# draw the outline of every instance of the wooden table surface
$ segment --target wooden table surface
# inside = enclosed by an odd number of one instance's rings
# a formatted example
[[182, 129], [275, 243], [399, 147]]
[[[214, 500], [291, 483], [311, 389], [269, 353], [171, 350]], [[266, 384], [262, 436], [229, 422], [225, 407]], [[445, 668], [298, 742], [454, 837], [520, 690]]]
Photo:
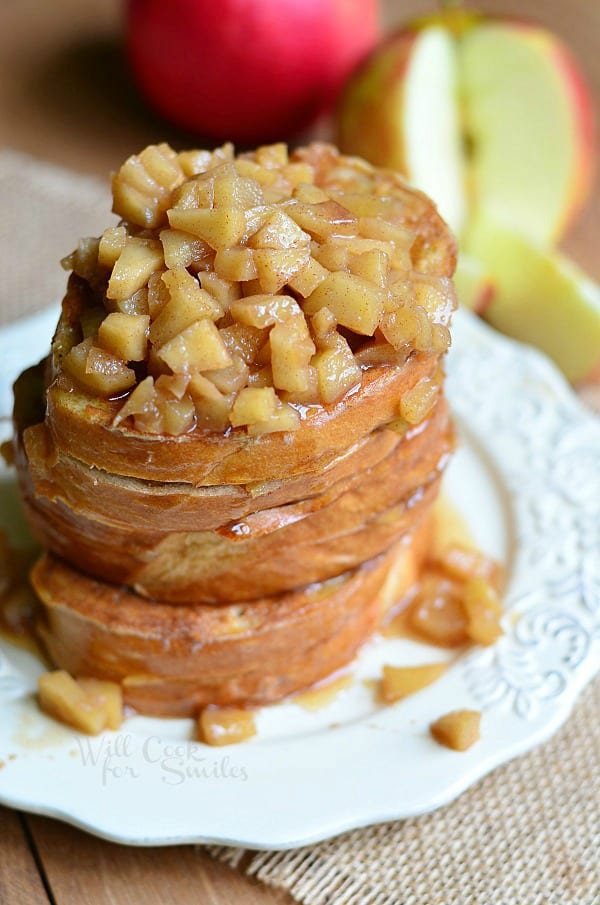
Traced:
[[[0, 0], [0, 146], [10, 146], [74, 169], [104, 177], [130, 153], [155, 140], [171, 140], [180, 147], [194, 140], [172, 130], [146, 111], [129, 84], [120, 53], [120, 0], [45, 0]], [[0, 808], [0, 905], [137, 905], [207, 903], [211, 905], [271, 905], [292, 902], [286, 894], [273, 891], [218, 863], [193, 846], [158, 849], [129, 848], [105, 842], [56, 821]], [[575, 50], [589, 79], [600, 98], [600, 4], [586, 0], [481, 0], [480, 9], [535, 17], [559, 32]], [[596, 278], [600, 278], [600, 192], [598, 188], [591, 203], [564, 245]], [[385, 0], [384, 13], [389, 25], [434, 6], [424, 0]]]

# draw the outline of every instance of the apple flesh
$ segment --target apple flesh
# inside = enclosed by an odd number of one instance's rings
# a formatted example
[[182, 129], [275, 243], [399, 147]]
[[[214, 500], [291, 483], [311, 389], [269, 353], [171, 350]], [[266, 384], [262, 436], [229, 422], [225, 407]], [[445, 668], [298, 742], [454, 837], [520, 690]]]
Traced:
[[564, 256], [531, 242], [528, 238], [503, 225], [481, 220], [471, 226], [465, 240], [467, 251], [486, 268], [494, 284], [493, 294], [484, 311], [484, 317], [490, 324], [513, 338], [535, 345], [553, 359], [569, 380], [575, 383], [593, 378], [600, 366], [600, 288]]
[[364, 157], [376, 165], [390, 167], [408, 175], [411, 181], [435, 200], [441, 213], [456, 233], [460, 233], [466, 213], [465, 179], [461, 128], [458, 102], [458, 71], [455, 41], [447, 29], [437, 26], [421, 30], [401, 32], [391, 38], [375, 52], [347, 86], [338, 111], [338, 142], [341, 148]]
[[492, 301], [495, 291], [495, 285], [488, 269], [481, 261], [461, 251], [454, 277], [457, 296], [460, 305], [478, 314], [483, 314]]
[[566, 47], [547, 30], [515, 21], [485, 19], [474, 14], [447, 12], [411, 25], [377, 48], [351, 78], [342, 95], [338, 116], [338, 141], [345, 152], [362, 154], [376, 164], [398, 168], [417, 186], [431, 195], [455, 232], [460, 235], [472, 217], [489, 216], [518, 228], [536, 242], [556, 241], [587, 197], [591, 184], [595, 152], [592, 102], [584, 81]]
[[461, 82], [467, 133], [472, 151], [469, 170], [474, 212], [513, 225], [536, 242], [551, 243], [559, 239], [589, 193], [594, 163], [593, 108], [586, 87], [569, 52], [559, 40], [548, 32], [527, 24], [486, 22], [466, 32], [460, 42]]
[[127, 55], [137, 84], [151, 105], [177, 125], [218, 140], [231, 140], [249, 144], [279, 140], [300, 131], [331, 103], [349, 73], [374, 44], [379, 36], [378, 0], [219, 0], [129, 0], [127, 11]]

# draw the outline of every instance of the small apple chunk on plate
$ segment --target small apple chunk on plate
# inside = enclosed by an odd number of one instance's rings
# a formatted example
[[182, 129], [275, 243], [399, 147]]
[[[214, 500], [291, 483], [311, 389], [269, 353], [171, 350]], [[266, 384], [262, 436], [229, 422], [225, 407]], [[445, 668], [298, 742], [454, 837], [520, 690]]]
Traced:
[[559, 38], [540, 26], [516, 20], [488, 18], [462, 9], [449, 9], [410, 24], [378, 47], [347, 83], [338, 109], [338, 139], [343, 151], [364, 155], [375, 164], [394, 167], [405, 173], [413, 183], [431, 195], [458, 236], [471, 219], [482, 214], [516, 226], [524, 235], [539, 243], [556, 242], [586, 199], [591, 185], [595, 153], [592, 100], [574, 59]]

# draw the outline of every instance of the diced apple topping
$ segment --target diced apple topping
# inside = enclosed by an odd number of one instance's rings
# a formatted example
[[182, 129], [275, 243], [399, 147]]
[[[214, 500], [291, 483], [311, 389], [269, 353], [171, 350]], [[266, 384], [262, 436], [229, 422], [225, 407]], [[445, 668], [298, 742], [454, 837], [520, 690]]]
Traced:
[[411, 627], [430, 641], [448, 647], [460, 646], [468, 641], [468, 621], [462, 601], [462, 588], [459, 584], [434, 573], [426, 573], [421, 580], [417, 597], [411, 608], [410, 619]]
[[255, 422], [248, 425], [248, 433], [252, 436], [259, 436], [263, 434], [278, 432], [287, 432], [297, 430], [300, 425], [300, 417], [296, 409], [286, 402], [279, 402], [276, 410], [267, 419]]
[[150, 375], [138, 384], [114, 419], [113, 426], [117, 426], [130, 417], [137, 429], [151, 433], [177, 436], [190, 430], [195, 425], [196, 412], [193, 400], [185, 393], [189, 379], [182, 375], [162, 375], [155, 380]]
[[457, 710], [443, 715], [430, 726], [431, 735], [439, 744], [456, 751], [462, 752], [467, 750], [479, 740], [480, 732], [481, 712], [471, 710]]
[[423, 378], [410, 390], [405, 393], [401, 400], [399, 413], [402, 418], [410, 424], [418, 424], [422, 422], [432, 410], [435, 405], [440, 392], [440, 386], [430, 378]]
[[115, 682], [93, 678], [80, 678], [75, 681], [90, 699], [97, 701], [104, 713], [105, 728], [114, 731], [119, 729], [123, 721], [123, 698], [121, 686]]
[[315, 345], [310, 336], [305, 318], [300, 315], [289, 318], [286, 322], [276, 324], [271, 331], [269, 339], [270, 345], [272, 374], [274, 387], [292, 393], [305, 393], [310, 387], [310, 362], [316, 351]]
[[466, 585], [464, 594], [463, 603], [468, 621], [467, 631], [471, 640], [475, 643], [487, 646], [493, 644], [503, 633], [500, 621], [502, 614], [502, 608], [500, 600], [495, 590], [481, 576], [469, 580]]
[[317, 373], [317, 381], [320, 399], [326, 404], [334, 403], [341, 398], [353, 387], [357, 386], [360, 382], [362, 373], [345, 338], [334, 330], [326, 336], [318, 340], [319, 350], [313, 361], [313, 365]]
[[446, 547], [436, 560], [435, 564], [450, 577], [460, 581], [467, 581], [478, 578], [484, 579], [497, 592], [501, 589], [503, 582], [503, 574], [502, 569], [498, 563], [490, 557], [477, 550], [456, 544]]
[[213, 209], [209, 208], [197, 208], [188, 210], [172, 209], [168, 213], [170, 226], [199, 237], [214, 249], [237, 245], [243, 239], [246, 229], [246, 219], [242, 210], [226, 208]]
[[135, 373], [124, 361], [94, 345], [91, 336], [72, 348], [63, 361], [63, 367], [81, 385], [92, 393], [102, 397], [118, 396], [130, 389], [135, 383]]
[[240, 743], [256, 735], [256, 728], [253, 714], [249, 711], [233, 708], [215, 708], [211, 707], [203, 710], [200, 715], [197, 722], [197, 733], [198, 739], [208, 745], [221, 746]]
[[147, 335], [150, 322], [150, 317], [146, 315], [134, 315], [115, 312], [107, 315], [98, 326], [98, 339], [103, 347], [125, 361], [142, 361], [146, 358]]
[[100, 239], [98, 250], [98, 263], [102, 266], [113, 268], [123, 250], [127, 241], [127, 229], [123, 226], [109, 228], [105, 230]]
[[[64, 369], [88, 394], [113, 398], [129, 393], [112, 423], [140, 431], [174, 434], [195, 430], [246, 430], [250, 435], [297, 429], [302, 405], [332, 405], [360, 385], [365, 368], [401, 367], [413, 352], [439, 357], [449, 346], [448, 321], [456, 300], [449, 277], [454, 265], [454, 245], [424, 198], [408, 189], [397, 174], [377, 169], [357, 158], [344, 158], [332, 146], [316, 144], [289, 154], [281, 143], [236, 156], [230, 144], [212, 151], [176, 152], [162, 143], [129, 158], [113, 178], [113, 209], [123, 220], [96, 239], [84, 239], [64, 262], [87, 287], [81, 310], [68, 329], [68, 344], [54, 343], [55, 367]], [[421, 382], [399, 401], [398, 423], [413, 425], [426, 417], [438, 398], [440, 381]]]
[[118, 730], [123, 720], [123, 708], [121, 687], [116, 683], [89, 678], [85, 679], [74, 679], [67, 671], [59, 670], [41, 675], [38, 681], [38, 696], [41, 709], [55, 719], [87, 734], [96, 735], [105, 729]]
[[416, 693], [434, 682], [443, 675], [447, 668], [447, 663], [435, 663], [426, 665], [407, 667], [400, 667], [388, 665], [384, 665], [381, 683], [381, 693], [383, 700], [387, 703], [392, 703]]
[[204, 371], [217, 370], [228, 367], [232, 362], [217, 328], [211, 320], [203, 319], [192, 324], [163, 345], [158, 352], [159, 357], [169, 366], [173, 373], [182, 373], [186, 374], [195, 371]]
[[242, 390], [238, 395], [233, 406], [230, 419], [233, 426], [246, 425], [268, 420], [275, 412], [277, 408], [277, 397], [273, 387], [249, 387]]
[[215, 271], [221, 278], [236, 282], [245, 282], [256, 279], [259, 273], [253, 249], [240, 246], [233, 247], [223, 248], [216, 252], [214, 260]]
[[430, 642], [448, 647], [454, 647], [471, 642], [487, 646], [494, 644], [503, 633], [501, 622], [503, 611], [499, 590], [502, 580], [502, 570], [498, 563], [476, 550], [453, 545], [440, 553], [435, 553], [433, 559], [428, 563], [419, 583], [416, 594], [407, 611], [407, 622], [413, 630]]
[[328, 274], [327, 269], [321, 265], [318, 261], [310, 256], [307, 263], [300, 271], [291, 276], [288, 282], [289, 287], [296, 292], [303, 298], [310, 296], [317, 286], [324, 281]]
[[134, 237], [128, 239], [113, 268], [106, 292], [107, 298], [119, 300], [127, 298], [147, 284], [151, 275], [160, 268], [163, 262], [163, 254], [161, 244], [154, 240], [139, 239]]
[[161, 231], [159, 235], [163, 248], [164, 261], [167, 268], [172, 269], [179, 267], [187, 268], [195, 266], [199, 269], [203, 269], [203, 265], [213, 260], [214, 252], [206, 242], [185, 232], [173, 229], [166, 229]]

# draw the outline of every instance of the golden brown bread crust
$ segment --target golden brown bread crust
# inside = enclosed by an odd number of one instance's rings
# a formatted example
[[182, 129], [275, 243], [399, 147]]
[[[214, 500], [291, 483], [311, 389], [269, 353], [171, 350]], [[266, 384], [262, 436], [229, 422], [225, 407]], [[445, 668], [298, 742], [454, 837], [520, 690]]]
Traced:
[[183, 483], [163, 483], [119, 476], [86, 465], [75, 458], [60, 453], [54, 448], [45, 423], [41, 422], [26, 429], [18, 443], [16, 458], [21, 476], [31, 492], [50, 501], [59, 501], [75, 512], [87, 518], [94, 518], [117, 528], [143, 527], [153, 525], [165, 531], [212, 530], [261, 510], [286, 505], [321, 493], [334, 484], [372, 467], [384, 459], [400, 442], [398, 435], [388, 430], [377, 431], [345, 451], [322, 470], [271, 482], [200, 487]]
[[377, 626], [383, 610], [406, 594], [416, 580], [427, 542], [429, 526], [424, 524], [412, 538], [382, 556], [331, 582], [273, 598], [267, 598], [243, 605], [178, 607], [159, 603], [153, 604], [124, 589], [87, 578], [49, 555], [43, 555], [32, 571], [32, 582], [42, 604], [38, 632], [53, 662], [73, 675], [106, 678], [123, 683], [125, 702], [143, 713], [168, 716], [194, 716], [204, 705], [259, 705], [274, 702], [310, 685], [348, 664]]
[[[281, 197], [317, 229], [299, 230], [302, 250], [287, 269], [277, 270], [283, 248], [271, 247], [273, 222], [249, 220], [236, 202], [239, 229], [224, 229], [217, 196], [237, 199], [239, 183], [213, 173], [209, 197], [196, 193], [194, 202], [212, 228], [180, 239], [168, 225], [164, 204], [172, 205], [169, 221], [187, 231], [186, 198], [181, 181], [187, 173], [176, 154], [163, 146], [129, 162], [117, 177], [128, 223], [149, 223], [129, 171], [162, 173], [148, 201], [156, 230], [139, 236], [136, 225], [107, 230], [99, 241], [84, 241], [69, 260], [73, 271], [42, 385], [16, 385], [17, 463], [26, 512], [46, 552], [31, 577], [42, 604], [38, 630], [55, 664], [75, 674], [121, 681], [127, 702], [146, 713], [188, 716], [207, 704], [257, 705], [280, 699], [344, 667], [377, 626], [382, 609], [414, 583], [427, 541], [430, 509], [451, 444], [440, 361], [449, 341], [447, 325], [455, 299], [449, 279], [455, 264], [455, 242], [429, 199], [403, 185], [395, 175], [338, 156], [333, 147], [307, 149], [331, 195], [322, 208], [323, 191], [293, 198], [291, 174]], [[427, 419], [400, 439], [386, 427], [401, 415], [411, 423]], [[266, 197], [258, 181], [246, 189], [249, 210]], [[302, 402], [337, 398], [334, 404], [304, 406]], [[212, 432], [201, 425], [240, 425]], [[287, 216], [289, 238], [300, 226]], [[283, 300], [274, 297], [287, 286], [292, 295]], [[346, 212], [334, 198], [344, 196], [350, 206]]]
[[146, 596], [174, 603], [221, 602], [247, 600], [266, 595], [272, 595], [340, 574], [385, 551], [417, 522], [436, 495], [442, 470], [451, 447], [446, 403], [439, 404], [435, 414], [420, 432], [397, 444], [391, 453], [370, 469], [333, 484], [327, 491], [300, 502], [258, 512], [235, 524], [224, 524], [218, 531], [164, 531], [160, 519], [147, 525], [118, 528], [93, 518], [84, 517], [58, 501], [50, 501], [30, 491], [25, 474], [22, 491], [30, 523], [41, 545], [86, 573], [103, 580], [127, 584]]
[[235, 539], [212, 532], [171, 533], [160, 538], [148, 533], [106, 531], [99, 523], [90, 521], [80, 534], [60, 518], [63, 513], [56, 509], [43, 522], [31, 501], [24, 501], [31, 525], [43, 527], [35, 533], [47, 548], [87, 574], [132, 587], [141, 595], [175, 604], [222, 603], [252, 600], [259, 596], [270, 596], [338, 575], [383, 552], [413, 527], [428, 509], [438, 492], [441, 474], [437, 474], [429, 483], [398, 503], [356, 524], [359, 519], [344, 515], [343, 505], [327, 507], [315, 515], [264, 535]]
[[241, 428], [232, 429], [228, 434], [195, 431], [176, 437], [146, 434], [120, 426], [114, 429], [111, 424], [117, 409], [116, 404], [93, 397], [76, 388], [66, 374], [61, 374], [48, 386], [46, 420], [55, 448], [89, 465], [120, 475], [164, 482], [187, 482], [204, 486], [271, 481], [316, 471], [327, 466], [347, 448], [397, 416], [400, 399], [421, 379], [433, 376], [438, 367], [439, 356], [414, 353], [405, 364], [371, 368], [364, 372], [361, 387], [332, 405], [308, 408], [299, 429], [291, 433], [280, 432], [251, 437]]

